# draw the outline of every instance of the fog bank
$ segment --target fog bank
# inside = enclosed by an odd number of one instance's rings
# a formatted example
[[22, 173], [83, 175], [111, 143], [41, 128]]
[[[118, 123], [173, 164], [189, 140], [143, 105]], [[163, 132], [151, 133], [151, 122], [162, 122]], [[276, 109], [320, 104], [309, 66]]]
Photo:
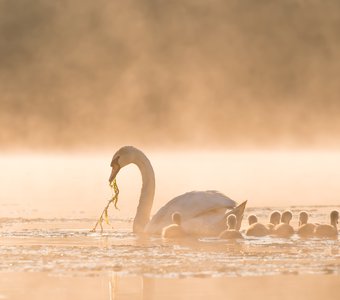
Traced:
[[259, 1], [242, 0], [226, 1], [175, 0], [125, 1], [85, 0], [63, 1], [26, 0], [0, 0], [0, 144], [2, 149], [69, 148], [106, 148], [124, 144], [147, 145], [160, 148], [177, 147], [308, 147], [338, 147], [340, 134], [340, 103], [338, 99], [340, 92], [340, 2], [315, 0]]

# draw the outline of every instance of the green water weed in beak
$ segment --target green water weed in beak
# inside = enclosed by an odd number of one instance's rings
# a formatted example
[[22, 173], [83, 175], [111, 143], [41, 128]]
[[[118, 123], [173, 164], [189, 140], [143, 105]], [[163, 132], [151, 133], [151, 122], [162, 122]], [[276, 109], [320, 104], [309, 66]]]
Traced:
[[101, 229], [101, 234], [103, 231], [103, 222], [105, 221], [106, 224], [110, 225], [108, 214], [108, 209], [112, 202], [114, 206], [117, 210], [118, 208], [117, 204], [118, 202], [119, 189], [115, 178], [110, 184], [110, 186], [112, 189], [112, 197], [108, 202], [99, 218], [91, 232], [95, 232], [98, 226], [99, 225]]

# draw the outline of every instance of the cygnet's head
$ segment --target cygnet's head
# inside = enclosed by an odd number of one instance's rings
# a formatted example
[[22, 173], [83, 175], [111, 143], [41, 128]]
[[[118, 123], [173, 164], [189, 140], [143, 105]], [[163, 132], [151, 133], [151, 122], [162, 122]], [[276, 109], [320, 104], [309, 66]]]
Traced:
[[174, 224], [181, 225], [181, 214], [178, 212], [176, 212], [172, 214], [172, 221]]
[[227, 223], [228, 229], [235, 229], [236, 224], [237, 220], [235, 215], [233, 214], [232, 214], [228, 216], [227, 219]]
[[301, 213], [300, 211], [299, 218], [299, 224], [300, 226], [304, 224], [307, 224], [308, 220], [308, 213], [304, 211], [302, 211]]
[[287, 211], [289, 210], [285, 211], [282, 214], [281, 218], [281, 222], [284, 223], [289, 224], [289, 222], [290, 222], [292, 218], [292, 214], [291, 211]]
[[270, 218], [270, 223], [276, 225], [280, 223], [281, 216], [280, 212], [276, 211], [275, 211], [271, 213]]
[[331, 221], [333, 223], [338, 224], [339, 216], [339, 212], [334, 210], [335, 211], [332, 211], [330, 215]]
[[257, 223], [258, 221], [257, 217], [254, 215], [250, 215], [248, 218], [249, 225], [252, 225], [253, 223]]

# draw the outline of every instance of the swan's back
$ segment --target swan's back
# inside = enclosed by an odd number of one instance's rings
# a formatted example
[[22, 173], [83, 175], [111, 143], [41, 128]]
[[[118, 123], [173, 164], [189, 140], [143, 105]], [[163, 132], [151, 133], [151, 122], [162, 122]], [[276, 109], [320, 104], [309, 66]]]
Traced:
[[251, 224], [247, 230], [246, 233], [247, 236], [251, 236], [260, 237], [265, 236], [270, 234], [270, 232], [268, 228], [264, 225], [260, 223], [256, 222], [256, 223]]
[[331, 225], [327, 224], [322, 224], [317, 226], [316, 225], [314, 233], [316, 237], [323, 237], [336, 238], [338, 234], [336, 228]]
[[276, 226], [274, 229], [274, 235], [278, 236], [279, 237], [289, 237], [294, 234], [294, 230], [292, 226], [288, 224], [284, 223], [281, 223], [277, 225]]
[[307, 223], [300, 226], [297, 231], [297, 234], [302, 237], [310, 237], [314, 236], [315, 225], [311, 223]]
[[236, 230], [226, 230], [222, 232], [219, 236], [220, 239], [244, 239], [244, 238], [240, 232]]
[[166, 227], [162, 229], [162, 237], [165, 238], [181, 238], [186, 236], [185, 232], [183, 230], [180, 225], [174, 224], [170, 224], [172, 225], [166, 226]]
[[[172, 214], [177, 211], [181, 214], [182, 221], [182, 225], [185, 231], [188, 227], [197, 226], [215, 226], [215, 223], [221, 222], [223, 228], [225, 221], [224, 219], [226, 210], [236, 207], [236, 202], [221, 193], [214, 191], [194, 191], [183, 194], [173, 199], [161, 208], [159, 210], [152, 218], [145, 229], [148, 233], [155, 234], [160, 234], [163, 228], [171, 224], [172, 222]], [[210, 228], [195, 228], [201, 231], [211, 230]], [[216, 228], [217, 232], [220, 228]], [[209, 220], [207, 221], [202, 221], [203, 220]]]

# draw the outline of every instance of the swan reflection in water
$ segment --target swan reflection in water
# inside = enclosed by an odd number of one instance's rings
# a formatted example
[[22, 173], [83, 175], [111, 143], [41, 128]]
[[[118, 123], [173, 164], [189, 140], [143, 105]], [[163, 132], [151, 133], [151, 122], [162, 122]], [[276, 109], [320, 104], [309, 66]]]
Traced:
[[[122, 285], [126, 285], [126, 282], [123, 281], [125, 280], [114, 272], [110, 277], [108, 286], [109, 288], [109, 300], [115, 300], [126, 299], [128, 295], [134, 299], [150, 300], [154, 299], [155, 289], [155, 279], [151, 277], [142, 276], [133, 278], [129, 278], [129, 283], [128, 289]], [[131, 283], [132, 279], [135, 283], [133, 286]], [[121, 287], [122, 286], [122, 291]]]

